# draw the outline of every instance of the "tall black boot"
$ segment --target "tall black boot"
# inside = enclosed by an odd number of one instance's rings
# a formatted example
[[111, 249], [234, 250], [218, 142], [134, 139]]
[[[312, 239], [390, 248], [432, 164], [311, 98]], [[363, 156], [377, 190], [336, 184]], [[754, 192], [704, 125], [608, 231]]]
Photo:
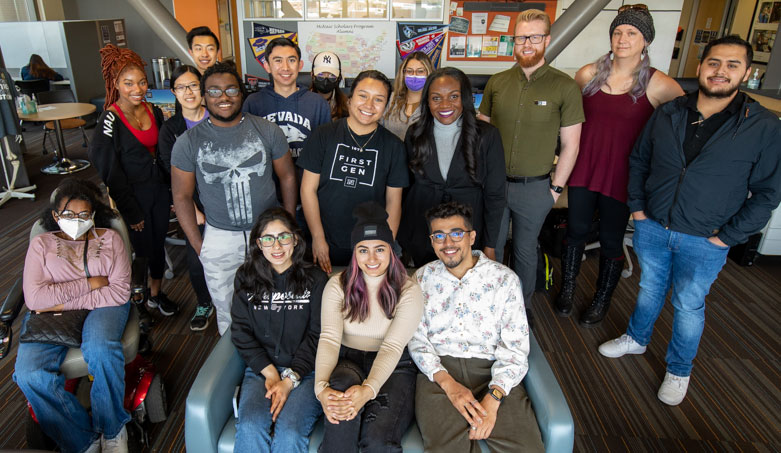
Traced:
[[576, 286], [576, 279], [579, 272], [585, 245], [573, 246], [567, 244], [562, 251], [561, 263], [562, 271], [562, 284], [561, 289], [554, 304], [554, 309], [557, 315], [566, 317], [571, 314], [573, 305]]
[[584, 327], [594, 327], [601, 323], [606, 315], [609, 308], [613, 292], [619, 282], [624, 265], [624, 258], [614, 259], [609, 259], [601, 254], [600, 259], [599, 274], [597, 284], [597, 288], [592, 303], [586, 310], [582, 312], [579, 321], [580, 325]]

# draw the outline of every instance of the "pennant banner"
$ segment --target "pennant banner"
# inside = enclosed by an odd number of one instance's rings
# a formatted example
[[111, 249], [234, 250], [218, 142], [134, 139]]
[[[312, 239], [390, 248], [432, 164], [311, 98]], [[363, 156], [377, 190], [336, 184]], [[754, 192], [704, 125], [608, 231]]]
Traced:
[[397, 47], [402, 60], [406, 58], [411, 52], [420, 51], [426, 53], [429, 57], [435, 69], [440, 65], [440, 58], [448, 26], [443, 24], [400, 23], [397, 23]]
[[282, 33], [248, 38], [254, 56], [259, 63], [263, 65], [265, 61], [265, 56], [264, 54], [266, 47], [271, 40], [281, 37], [288, 38], [297, 44], [297, 33], [293, 32]]

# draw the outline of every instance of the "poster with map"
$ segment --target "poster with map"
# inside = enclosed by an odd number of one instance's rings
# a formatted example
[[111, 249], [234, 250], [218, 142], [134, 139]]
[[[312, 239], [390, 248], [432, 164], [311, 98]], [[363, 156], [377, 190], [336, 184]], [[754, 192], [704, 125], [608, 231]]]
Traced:
[[323, 51], [331, 51], [340, 57], [343, 75], [352, 78], [357, 76], [361, 71], [369, 69], [376, 69], [382, 72], [389, 78], [395, 78], [396, 44], [396, 26], [394, 22], [299, 22], [298, 26], [299, 44], [304, 62], [303, 71], [311, 71], [311, 62], [317, 53]]

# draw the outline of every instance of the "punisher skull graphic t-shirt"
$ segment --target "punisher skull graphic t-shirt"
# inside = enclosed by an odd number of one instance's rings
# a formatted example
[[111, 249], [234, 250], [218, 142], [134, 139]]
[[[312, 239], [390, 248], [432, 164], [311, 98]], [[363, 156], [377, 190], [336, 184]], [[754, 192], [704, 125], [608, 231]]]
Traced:
[[350, 234], [355, 221], [352, 216], [353, 208], [361, 202], [375, 200], [384, 206], [386, 187], [404, 188], [408, 186], [408, 175], [406, 155], [403, 143], [380, 124], [374, 133], [363, 135], [357, 135], [348, 131], [347, 119], [342, 119], [319, 127], [311, 136], [297, 162], [298, 166], [310, 172], [319, 174], [318, 198], [322, 223], [328, 243], [341, 248], [350, 248]]
[[284, 134], [280, 128], [264, 119], [246, 113], [240, 123], [232, 127], [220, 127], [207, 120], [189, 130], [178, 138], [172, 151], [172, 165], [184, 171], [195, 173], [198, 193], [205, 210], [207, 224], [217, 228], [231, 231], [250, 230], [257, 216], [268, 208], [278, 204], [272, 175], [273, 171], [272, 161], [282, 157], [288, 152], [288, 145]]

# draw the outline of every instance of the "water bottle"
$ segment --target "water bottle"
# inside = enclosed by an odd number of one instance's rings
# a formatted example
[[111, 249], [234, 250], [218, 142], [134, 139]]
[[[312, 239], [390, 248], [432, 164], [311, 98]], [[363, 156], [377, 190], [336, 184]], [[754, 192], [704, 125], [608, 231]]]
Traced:
[[759, 75], [759, 68], [756, 68], [754, 73], [748, 81], [746, 86], [750, 89], [755, 89], [753, 90], [759, 89], [760, 78]]

